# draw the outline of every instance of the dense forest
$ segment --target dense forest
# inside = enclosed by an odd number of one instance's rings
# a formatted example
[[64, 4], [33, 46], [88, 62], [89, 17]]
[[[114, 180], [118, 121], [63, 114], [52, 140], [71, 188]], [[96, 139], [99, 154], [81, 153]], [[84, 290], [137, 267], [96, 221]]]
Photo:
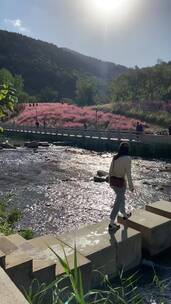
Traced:
[[167, 63], [160, 60], [158, 62], [155, 66], [140, 69], [137, 67], [126, 74], [119, 77], [112, 82], [111, 89], [111, 99], [113, 102], [112, 108], [113, 112], [126, 115], [130, 117], [134, 117], [158, 124], [159, 125], [168, 126], [171, 122], [171, 61]]
[[171, 61], [167, 63], [162, 61], [158, 61], [156, 65], [152, 67], [142, 68], [135, 67], [135, 69], [131, 70], [125, 75], [123, 75], [114, 80], [111, 87], [112, 99], [115, 101], [144, 101], [165, 100], [163, 101], [171, 100]]
[[86, 99], [83, 103], [92, 103], [93, 101], [92, 96], [97, 99], [99, 94], [101, 98], [106, 95], [106, 86], [109, 81], [119, 76], [128, 70], [126, 67], [107, 62], [104, 62], [78, 53], [67, 49], [58, 47], [55, 45], [18, 34], [0, 30], [0, 69], [4, 68], [10, 71], [14, 75], [21, 75], [24, 81], [24, 90], [30, 95], [37, 96], [38, 100], [47, 101], [55, 101], [64, 98], [68, 98], [81, 100], [82, 95], [78, 91], [79, 87], [82, 91], [83, 83], [84, 83], [85, 90], [90, 97]]

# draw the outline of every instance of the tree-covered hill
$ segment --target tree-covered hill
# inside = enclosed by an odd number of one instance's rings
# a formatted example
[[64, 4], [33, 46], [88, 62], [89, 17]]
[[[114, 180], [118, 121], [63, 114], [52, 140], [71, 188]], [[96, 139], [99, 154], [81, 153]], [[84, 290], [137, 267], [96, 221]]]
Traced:
[[4, 68], [10, 71], [14, 75], [21, 75], [24, 80], [24, 90], [31, 95], [40, 96], [43, 98], [47, 95], [53, 97], [58, 96], [58, 98], [62, 97], [75, 98], [77, 80], [83, 77], [89, 77], [98, 81], [100, 86], [105, 87], [106, 82], [111, 80], [126, 72], [128, 69], [123, 66], [95, 59], [64, 48], [60, 48], [55, 45], [45, 42], [27, 37], [20, 34], [0, 30], [0, 69]]
[[160, 61], [154, 66], [140, 69], [137, 67], [134, 69], [112, 81], [111, 88], [111, 99], [113, 102], [113, 112], [115, 113], [122, 114], [127, 116], [144, 120], [148, 122], [152, 122], [158, 125], [166, 126], [171, 125], [171, 61], [167, 62]]

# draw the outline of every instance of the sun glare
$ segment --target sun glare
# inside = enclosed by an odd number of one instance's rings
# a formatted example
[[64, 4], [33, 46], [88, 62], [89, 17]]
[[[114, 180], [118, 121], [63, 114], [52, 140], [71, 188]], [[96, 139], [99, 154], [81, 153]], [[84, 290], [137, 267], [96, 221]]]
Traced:
[[119, 18], [119, 17], [128, 13], [130, 0], [92, 0], [92, 3], [94, 7], [94, 11], [98, 14], [99, 14], [99, 17], [103, 17], [106, 18], [112, 17]]

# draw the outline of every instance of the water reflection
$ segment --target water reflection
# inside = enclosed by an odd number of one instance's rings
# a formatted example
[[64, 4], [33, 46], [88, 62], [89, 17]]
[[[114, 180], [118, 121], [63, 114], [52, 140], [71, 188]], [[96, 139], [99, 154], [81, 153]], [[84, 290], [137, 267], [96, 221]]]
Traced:
[[[111, 153], [97, 153], [79, 149], [51, 146], [48, 148], [39, 148], [37, 153], [26, 148], [20, 148], [14, 151], [0, 151], [0, 188], [1, 194], [5, 192], [12, 191], [15, 193], [14, 204], [23, 210], [23, 218], [19, 224], [19, 228], [32, 227], [37, 234], [54, 233], [59, 233], [89, 224], [97, 222], [109, 216], [114, 199], [113, 192], [107, 183], [95, 183], [92, 178], [98, 170], [108, 171], [111, 158]], [[164, 161], [133, 159], [133, 177], [136, 189], [135, 195], [127, 191], [127, 208], [130, 210], [143, 207], [146, 203], [150, 203], [162, 199], [170, 200], [171, 196], [171, 164]]]

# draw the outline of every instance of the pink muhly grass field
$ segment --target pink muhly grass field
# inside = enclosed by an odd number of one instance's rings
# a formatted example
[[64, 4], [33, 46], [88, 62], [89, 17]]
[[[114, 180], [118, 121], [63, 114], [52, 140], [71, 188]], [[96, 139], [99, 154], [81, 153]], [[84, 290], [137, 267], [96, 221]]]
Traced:
[[97, 115], [95, 110], [88, 107], [79, 107], [75, 105], [70, 105], [66, 103], [39, 103], [34, 105], [24, 104], [23, 110], [13, 119], [9, 122], [15, 122], [15, 124], [20, 125], [35, 126], [36, 119], [36, 115], [40, 126], [45, 122], [47, 127], [53, 127], [76, 128], [84, 128], [86, 123], [86, 128], [96, 128], [96, 116], [97, 118], [97, 127], [104, 129], [121, 129], [126, 130], [135, 129], [136, 124], [137, 120], [128, 118], [124, 116], [118, 115], [113, 114], [109, 112], [97, 111]]

